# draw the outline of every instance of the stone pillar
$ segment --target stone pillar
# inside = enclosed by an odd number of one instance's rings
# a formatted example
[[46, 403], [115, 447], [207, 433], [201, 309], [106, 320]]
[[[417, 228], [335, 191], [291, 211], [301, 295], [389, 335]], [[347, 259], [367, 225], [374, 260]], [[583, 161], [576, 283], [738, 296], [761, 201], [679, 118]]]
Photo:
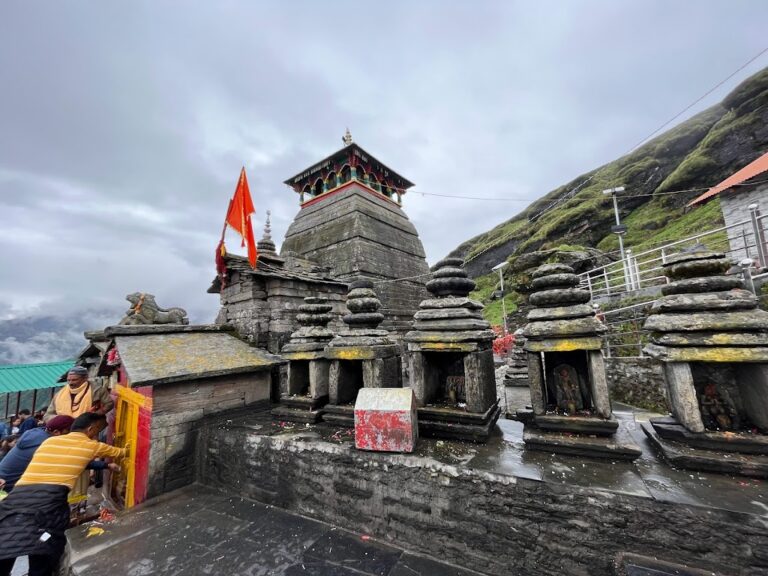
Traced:
[[690, 364], [686, 362], [670, 362], [664, 364], [665, 374], [673, 413], [677, 420], [687, 429], [692, 432], [704, 432], [705, 428], [702, 420], [695, 389]]
[[608, 419], [611, 418], [612, 413], [609, 396], [603, 356], [601, 350], [591, 350], [587, 351], [590, 380], [590, 389], [595, 410], [600, 417]]
[[329, 362], [322, 360], [314, 360], [309, 362], [309, 372], [310, 394], [313, 399], [321, 398], [329, 395]]
[[[476, 352], [469, 353], [464, 356], [465, 389], [467, 408], [468, 412], [484, 413], [492, 405], [496, 398], [488, 392], [489, 388], [486, 384], [489, 379], [495, 381], [495, 375], [492, 352], [488, 349]], [[495, 391], [495, 387], [489, 390]]]
[[330, 362], [329, 371], [329, 404], [339, 404], [339, 392], [340, 370], [340, 361], [336, 360]]
[[400, 373], [398, 357], [390, 357], [388, 358], [378, 358], [371, 360], [367, 360], [363, 362], [363, 380], [365, 388], [400, 388]]
[[540, 352], [527, 352], [528, 363], [529, 385], [532, 407], [535, 415], [544, 415], [546, 412], [546, 393], [542, 362]]
[[426, 363], [422, 352], [408, 352], [409, 374], [409, 383], [419, 404], [424, 406], [427, 395], [427, 385]]
[[380, 359], [374, 359], [372, 360], [367, 360], [363, 361], [362, 366], [363, 379], [364, 387], [369, 388], [381, 388], [386, 387], [385, 383], [381, 380], [381, 375], [383, 371], [383, 361]]

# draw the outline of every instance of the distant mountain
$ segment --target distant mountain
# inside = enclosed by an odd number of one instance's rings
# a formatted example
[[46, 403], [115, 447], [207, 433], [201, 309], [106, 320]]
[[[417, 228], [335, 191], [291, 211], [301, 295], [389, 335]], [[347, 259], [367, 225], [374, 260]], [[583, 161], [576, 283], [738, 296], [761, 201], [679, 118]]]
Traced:
[[468, 272], [473, 278], [487, 274], [495, 264], [532, 251], [567, 245], [576, 245], [611, 250], [618, 249], [618, 239], [610, 231], [614, 216], [611, 198], [601, 194], [603, 189], [619, 186], [626, 188], [619, 201], [622, 223], [629, 227], [624, 244], [637, 250], [681, 238], [723, 225], [718, 199], [685, 212], [684, 205], [703, 191], [674, 194], [664, 193], [710, 187], [752, 161], [768, 149], [768, 68], [751, 77], [737, 87], [719, 104], [691, 118], [650, 141], [635, 151], [578, 178], [548, 193], [520, 213], [490, 230], [465, 242], [449, 254], [465, 258]]
[[73, 311], [61, 316], [57, 316], [49, 314], [33, 315], [5, 320], [0, 320], [0, 365], [9, 364], [47, 362], [57, 361], [73, 358], [87, 344], [82, 333], [87, 330], [97, 330], [117, 322], [122, 315], [123, 306], [113, 310], [105, 309], [95, 310]]

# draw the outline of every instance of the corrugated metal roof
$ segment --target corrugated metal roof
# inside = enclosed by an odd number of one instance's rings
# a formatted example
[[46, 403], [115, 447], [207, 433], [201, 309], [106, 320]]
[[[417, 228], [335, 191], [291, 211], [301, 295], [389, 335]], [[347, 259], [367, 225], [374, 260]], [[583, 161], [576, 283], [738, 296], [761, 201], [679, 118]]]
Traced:
[[0, 365], [0, 393], [15, 392], [56, 387], [61, 385], [58, 381], [60, 376], [74, 365], [73, 360], [59, 362], [35, 364]]
[[731, 187], [742, 183], [767, 171], [768, 171], [768, 152], [758, 158], [754, 161], [721, 182], [687, 204], [687, 206], [692, 206], [710, 198]]

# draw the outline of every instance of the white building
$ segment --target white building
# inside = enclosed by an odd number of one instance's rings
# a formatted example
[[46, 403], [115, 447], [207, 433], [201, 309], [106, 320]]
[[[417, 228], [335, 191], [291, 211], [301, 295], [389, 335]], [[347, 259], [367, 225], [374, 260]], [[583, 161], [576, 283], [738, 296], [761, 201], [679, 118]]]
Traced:
[[727, 230], [730, 248], [730, 256], [739, 261], [746, 258], [753, 259], [760, 268], [768, 267], [768, 250], [765, 228], [768, 223], [768, 152], [690, 202], [688, 206], [699, 204], [716, 196], [720, 198], [722, 212]]

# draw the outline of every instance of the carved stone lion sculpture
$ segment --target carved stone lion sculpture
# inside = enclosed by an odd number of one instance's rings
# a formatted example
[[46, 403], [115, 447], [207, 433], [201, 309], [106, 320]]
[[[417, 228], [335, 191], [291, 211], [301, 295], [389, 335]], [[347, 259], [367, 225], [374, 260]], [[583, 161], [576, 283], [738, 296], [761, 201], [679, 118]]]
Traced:
[[175, 324], [189, 324], [187, 313], [184, 309], [177, 307], [166, 309], [161, 308], [157, 305], [154, 295], [147, 293], [137, 293], [128, 294], [126, 298], [131, 304], [131, 308], [126, 312], [126, 316], [118, 324], [125, 325]]

